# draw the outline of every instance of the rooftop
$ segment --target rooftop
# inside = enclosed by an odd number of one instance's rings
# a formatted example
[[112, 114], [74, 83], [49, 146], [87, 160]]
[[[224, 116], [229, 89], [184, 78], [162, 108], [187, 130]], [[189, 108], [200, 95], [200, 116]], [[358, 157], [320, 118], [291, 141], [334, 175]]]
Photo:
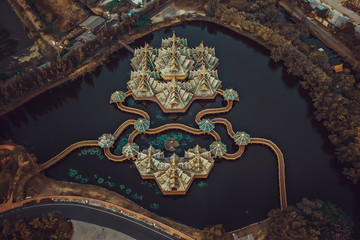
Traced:
[[93, 31], [95, 31], [96, 28], [101, 25], [105, 22], [105, 19], [99, 16], [94, 15], [92, 16], [91, 16], [83, 22], [80, 25], [80, 26], [88, 28]]
[[148, 148], [138, 153], [135, 165], [143, 179], [155, 179], [163, 194], [185, 194], [190, 186], [194, 178], [198, 177], [200, 178], [207, 177], [211, 170], [214, 164], [214, 160], [211, 155], [210, 151], [197, 145], [193, 148], [186, 151], [184, 157], [180, 157], [174, 153], [171, 157], [165, 157], [163, 152], [151, 146]]
[[187, 39], [179, 38], [174, 33], [171, 37], [162, 40], [161, 48], [157, 49], [145, 44], [145, 46], [135, 50], [134, 56], [131, 60], [131, 64], [133, 68], [128, 87], [134, 94], [134, 98], [138, 100], [151, 100], [158, 103], [164, 112], [175, 112], [186, 111], [193, 100], [198, 98], [207, 99], [211, 99], [215, 97], [216, 92], [221, 86], [221, 82], [218, 77], [217, 71], [215, 70], [218, 64], [218, 60], [215, 56], [215, 49], [207, 47], [202, 43], [197, 48], [188, 48]]

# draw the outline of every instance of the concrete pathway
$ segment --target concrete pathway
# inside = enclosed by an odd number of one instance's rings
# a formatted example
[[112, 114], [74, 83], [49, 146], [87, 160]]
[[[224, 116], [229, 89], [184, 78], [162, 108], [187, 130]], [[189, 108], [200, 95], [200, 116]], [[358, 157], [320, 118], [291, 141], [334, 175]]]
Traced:
[[73, 224], [74, 233], [71, 239], [72, 240], [93, 240], [91, 239], [98, 240], [115, 240], [113, 239], [120, 240], [135, 240], [135, 239], [127, 235], [109, 228], [108, 228], [93, 224], [75, 220], [71, 220], [72, 226]]

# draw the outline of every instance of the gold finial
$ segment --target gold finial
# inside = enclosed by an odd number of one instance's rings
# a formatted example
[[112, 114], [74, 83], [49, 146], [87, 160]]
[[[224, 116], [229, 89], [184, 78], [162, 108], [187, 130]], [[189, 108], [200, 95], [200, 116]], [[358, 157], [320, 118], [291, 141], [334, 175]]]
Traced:
[[173, 41], [172, 44], [172, 48], [171, 48], [173, 53], [175, 53], [177, 51], [177, 47], [175, 43], [175, 41]]

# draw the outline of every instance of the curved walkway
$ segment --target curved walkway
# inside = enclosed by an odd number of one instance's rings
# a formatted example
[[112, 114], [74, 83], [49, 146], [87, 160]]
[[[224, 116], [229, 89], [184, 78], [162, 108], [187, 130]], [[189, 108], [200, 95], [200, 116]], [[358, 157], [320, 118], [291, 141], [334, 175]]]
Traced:
[[[276, 154], [278, 165], [279, 191], [280, 197], [280, 205], [281, 209], [285, 209], [287, 205], [285, 181], [285, 167], [283, 155], [281, 151], [272, 141], [261, 138], [251, 138], [250, 144], [261, 144], [267, 146]], [[178, 123], [171, 123], [159, 127], [140, 132], [141, 131], [135, 130], [130, 134], [128, 141], [129, 143], [133, 143], [136, 137], [140, 134], [145, 134], [154, 135], [169, 130], [179, 130], [187, 132], [191, 134], [198, 135], [208, 134], [212, 136], [215, 141], [221, 141], [221, 138], [218, 133], [214, 130], [206, 132], [198, 128], [197, 129]], [[71, 145], [60, 153], [45, 163], [41, 165], [41, 171], [51, 166], [62, 159], [68, 154], [77, 148], [91, 146], [98, 146], [98, 141], [94, 140], [87, 141], [82, 141]], [[225, 107], [208, 109], [203, 110], [198, 113], [195, 118], [195, 121], [198, 125], [204, 115], [224, 113], [231, 110], [233, 105], [233, 100], [228, 100], [224, 98], [227, 104]], [[149, 115], [145, 112], [141, 110], [125, 106], [119, 101], [116, 106], [122, 111], [123, 111], [139, 115], [150, 121]], [[216, 124], [221, 124], [225, 125], [228, 135], [234, 139], [235, 133], [230, 122], [226, 119], [222, 118], [213, 118], [212, 121]], [[123, 155], [118, 156], [111, 153], [110, 148], [104, 148], [104, 155], [110, 160], [117, 162], [122, 162], [130, 158]], [[114, 138], [117, 139], [126, 128], [135, 124], [136, 120], [130, 119], [121, 124], [113, 134]], [[233, 154], [226, 153], [221, 157], [227, 160], [237, 160], [243, 153], [246, 146], [237, 144], [240, 148]], [[224, 97], [224, 91], [220, 89], [214, 93], [214, 96], [220, 94]], [[126, 97], [133, 96], [134, 98], [132, 91], [126, 91]]]
[[236, 160], [241, 157], [245, 149], [245, 146], [241, 145], [239, 145], [239, 147], [238, 151], [232, 154], [226, 153], [221, 157], [227, 160]]
[[44, 163], [40, 165], [40, 167], [41, 171], [46, 170], [44, 169], [48, 168], [62, 159], [70, 153], [76, 149], [83, 147], [96, 146], [98, 146], [98, 141], [96, 140], [86, 140], [84, 141], [78, 142], [71, 145], [65, 149], [57, 155], [51, 159]]
[[[276, 155], [278, 163], [279, 192], [280, 196], [280, 206], [283, 210], [287, 205], [285, 181], [285, 167], [283, 155], [281, 151], [274, 143], [269, 140], [261, 138], [251, 138], [250, 144], [261, 144], [269, 147]], [[148, 129], [142, 132], [135, 130], [131, 133], [128, 139], [128, 142], [133, 143], [136, 137], [140, 134], [145, 134], [154, 135], [165, 131], [174, 129], [184, 131], [196, 135], [209, 134], [213, 137], [215, 141], [221, 141], [219, 134], [214, 130], [209, 132], [205, 132], [200, 129], [196, 129], [179, 123], [171, 123], [152, 129]], [[66, 148], [60, 153], [48, 161], [41, 165], [41, 170], [44, 170], [59, 161], [71, 152], [78, 148], [92, 146], [98, 146], [98, 141], [94, 140], [88, 140], [75, 143]], [[210, 114], [224, 113], [230, 111], [233, 105], [233, 100], [227, 100], [227, 106], [220, 108], [206, 109], [199, 112], [196, 116], [195, 120], [198, 125], [203, 116]], [[230, 122], [226, 119], [222, 118], [215, 118], [211, 120], [216, 124], [222, 124], [226, 127], [228, 135], [232, 138], [234, 138], [235, 133]], [[121, 103], [117, 103], [117, 105], [120, 110], [136, 114], [142, 116], [147, 119], [150, 120], [149, 114], [141, 110], [125, 106]], [[109, 160], [117, 162], [122, 162], [130, 158], [123, 155], [115, 155], [111, 153], [110, 148], [104, 148], [104, 154]], [[130, 119], [121, 124], [113, 134], [113, 135], [116, 140], [126, 128], [135, 124], [136, 120]], [[232, 154], [226, 153], [221, 157], [227, 160], [237, 160], [243, 153], [246, 146], [240, 145], [238, 151]], [[126, 97], [132, 96], [132, 91], [126, 92]], [[219, 90], [215, 93], [223, 95], [223, 90]]]
[[126, 128], [130, 126], [135, 124], [136, 120], [132, 119], [130, 119], [122, 123], [114, 133], [113, 135], [116, 140]]
[[227, 132], [230, 137], [234, 138], [235, 132], [233, 130], [232, 125], [227, 119], [221, 118], [215, 118], [211, 120], [216, 124], [222, 124], [226, 126]]
[[[199, 123], [200, 122], [202, 117], [206, 115], [213, 114], [225, 113], [231, 110], [231, 109], [233, 105], [233, 100], [226, 100], [227, 102], [227, 106], [220, 108], [215, 108], [205, 109], [201, 111], [196, 115], [195, 120], [195, 121], [198, 125]], [[221, 89], [217, 89], [215, 93], [216, 95], [219, 94], [223, 96], [224, 95], [224, 91]], [[238, 99], [239, 98], [235, 99], [238, 100]]]
[[110, 160], [116, 162], [122, 162], [129, 159], [129, 158], [124, 155], [113, 155], [115, 154], [111, 153], [110, 148], [105, 148], [104, 151], [104, 155]]
[[261, 138], [251, 138], [250, 144], [260, 144], [264, 145], [268, 147], [276, 154], [278, 166], [278, 175], [279, 185], [280, 203], [281, 209], [283, 209], [287, 207], [286, 187], [285, 184], [285, 167], [283, 155], [281, 151], [277, 146], [276, 144], [269, 140]]
[[209, 132], [205, 132], [200, 129], [196, 129], [183, 124], [175, 123], [170, 123], [172, 124], [168, 124], [152, 129], [148, 129], [144, 132], [140, 132], [136, 130], [131, 133], [128, 140], [129, 142], [133, 143], [136, 136], [142, 133], [151, 135], [160, 133], [167, 130], [174, 130], [172, 129], [181, 130], [195, 135], [210, 134], [215, 140], [216, 141], [221, 141], [221, 139], [217, 132], [213, 131], [215, 130]]
[[139, 109], [136, 109], [131, 107], [125, 106], [120, 102], [118, 104], [117, 102], [117, 107], [122, 111], [134, 114], [139, 115], [148, 120], [150, 120], [150, 118], [148, 114], [146, 112]]
[[[138, 109], [126, 106], [123, 105], [122, 102], [116, 102], [117, 106], [121, 111], [128, 112], [134, 114], [139, 115], [148, 120], [150, 120], [150, 118], [148, 114], [145, 111]], [[126, 96], [124, 100], [128, 97], [131, 96], [133, 96], [133, 92], [130, 90], [125, 93]]]

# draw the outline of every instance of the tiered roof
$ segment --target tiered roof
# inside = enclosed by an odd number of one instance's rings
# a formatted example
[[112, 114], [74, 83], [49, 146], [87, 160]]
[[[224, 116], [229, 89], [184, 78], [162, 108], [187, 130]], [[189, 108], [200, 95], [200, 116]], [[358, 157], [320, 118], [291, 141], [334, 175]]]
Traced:
[[172, 194], [176, 193], [185, 194], [189, 187], [195, 177], [206, 177], [211, 170], [214, 164], [214, 160], [211, 156], [211, 153], [207, 150], [198, 146], [185, 152], [185, 157], [180, 157], [175, 154], [168, 158], [165, 158], [163, 152], [150, 146], [148, 149], [138, 153], [135, 163], [136, 167], [143, 178], [155, 178], [156, 181], [164, 194], [170, 193]]
[[192, 93], [188, 92], [181, 88], [181, 87], [175, 79], [174, 77], [173, 79], [164, 91], [156, 95], [156, 96], [159, 100], [159, 101], [169, 108], [175, 109], [180, 108], [180, 109], [185, 108], [185, 107], [188, 103], [192, 97], [193, 95]]
[[135, 49], [134, 57], [131, 60], [131, 62], [134, 68], [139, 71], [144, 67], [152, 71], [155, 70], [154, 62], [155, 60], [157, 51], [150, 46], [146, 43], [144, 47], [142, 47], [139, 49]]
[[142, 176], [142, 177], [153, 176], [153, 175], [156, 171], [164, 169], [164, 165], [165, 165], [163, 162], [164, 156], [163, 152], [150, 146], [147, 150], [144, 150], [138, 153], [137, 160], [135, 161], [135, 165]]
[[132, 79], [128, 82], [128, 86], [136, 96], [143, 97], [150, 97], [155, 95], [156, 93], [161, 92], [166, 88], [166, 84], [157, 80], [154, 79], [148, 72], [146, 66], [139, 71], [135, 72], [131, 72], [131, 76], [130, 79]]
[[212, 71], [207, 70], [204, 64], [200, 69], [199, 69], [195, 71], [191, 71], [189, 76], [191, 80], [187, 82], [183, 83], [184, 88], [188, 90], [189, 91], [194, 91], [194, 94], [204, 96], [211, 95], [215, 93], [217, 89], [221, 86], [221, 81], [218, 80], [217, 71], [212, 70]]
[[162, 78], [165, 80], [171, 80], [174, 76], [180, 79], [185, 79], [189, 71], [193, 67], [194, 61], [187, 56], [181, 51], [179, 51], [175, 43], [169, 48], [165, 48], [159, 49], [158, 57], [155, 63], [156, 67], [161, 73]]
[[210, 171], [213, 166], [214, 162], [214, 160], [211, 156], [210, 152], [204, 148], [202, 148], [198, 145], [192, 149], [187, 150], [189, 151], [185, 151], [185, 161], [182, 165], [181, 163], [181, 168], [192, 172], [195, 174], [200, 175], [207, 175]]
[[166, 39], [162, 39], [161, 47], [163, 48], [167, 48], [173, 46], [174, 43], [177, 47], [187, 47], [187, 39], [183, 38], [180, 38], [175, 35], [175, 33], [174, 31], [172, 37], [170, 37]]
[[203, 42], [199, 45], [199, 46], [192, 50], [192, 54], [194, 59], [195, 59], [195, 69], [197, 69], [201, 68], [201, 66], [205, 65], [206, 68], [211, 70], [215, 68], [217, 68], [216, 67], [218, 63], [218, 58], [215, 57], [215, 48], [204, 47]]
[[213, 69], [218, 65], [218, 60], [215, 56], [215, 52], [214, 48], [205, 47], [202, 42], [198, 48], [190, 49], [187, 45], [187, 40], [174, 35], [173, 36], [162, 40], [161, 48], [155, 49], [146, 44], [143, 48], [136, 49], [134, 57], [131, 61], [134, 70], [131, 74], [130, 80], [128, 83], [128, 87], [134, 94], [135, 99], [144, 100], [151, 100], [155, 101], [161, 106], [164, 111], [172, 111], [170, 110], [185, 111], [189, 106], [191, 101], [197, 97], [209, 97], [213, 98], [217, 89], [220, 88], [221, 82], [218, 78], [217, 71]]
[[167, 169], [164, 171], [159, 171], [154, 174], [157, 181], [160, 186], [160, 187], [164, 192], [177, 191], [183, 192], [187, 190], [191, 183], [195, 173], [181, 171], [183, 170], [179, 168], [178, 163], [180, 158], [175, 154], [174, 154], [168, 159], [169, 163], [167, 165]]

